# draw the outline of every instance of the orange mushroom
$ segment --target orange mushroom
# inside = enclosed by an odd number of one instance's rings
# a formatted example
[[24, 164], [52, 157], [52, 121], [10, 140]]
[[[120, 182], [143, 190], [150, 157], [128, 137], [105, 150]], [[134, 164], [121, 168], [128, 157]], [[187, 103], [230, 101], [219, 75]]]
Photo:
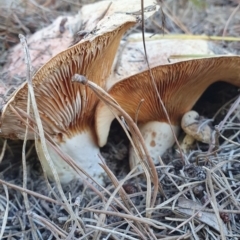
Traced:
[[[96, 142], [96, 138], [94, 130], [94, 113], [97, 99], [94, 93], [89, 89], [84, 86], [77, 85], [71, 81], [73, 75], [77, 73], [85, 76], [105, 88], [105, 82], [111, 71], [112, 64], [122, 36], [128, 28], [134, 25], [136, 21], [136, 17], [118, 13], [103, 19], [99, 22], [94, 33], [90, 34], [79, 43], [61, 52], [51, 59], [42, 67], [37, 71], [32, 80], [38, 109], [45, 133], [53, 142], [57, 143], [62, 151], [67, 154], [82, 168], [99, 183], [103, 182], [104, 171], [100, 166], [99, 149]], [[25, 82], [20, 88], [15, 91], [3, 109], [1, 117], [1, 136], [14, 139], [23, 139], [25, 134], [25, 122], [15, 115], [16, 110], [24, 119], [27, 111], [28, 86]], [[51, 146], [48, 146], [48, 150], [60, 178], [61, 182], [68, 182], [79, 175], [65, 162], [60, 157]], [[45, 157], [40, 140], [36, 140], [36, 145], [39, 157], [49, 177], [53, 175]], [[28, 139], [34, 139], [34, 130], [31, 128], [28, 134]], [[30, 125], [34, 125], [33, 116], [33, 112], [30, 115]]]
[[[134, 120], [137, 115], [137, 120], [139, 127], [151, 156], [155, 163], [159, 163], [158, 159], [168, 148], [172, 146], [175, 141], [173, 132], [177, 135], [180, 128], [181, 119], [185, 113], [191, 109], [204, 91], [213, 83], [219, 81], [224, 81], [240, 87], [240, 57], [236, 56], [227, 56], [225, 57], [218, 57], [190, 60], [162, 66], [158, 66], [151, 69], [157, 90], [154, 87], [148, 70], [122, 80], [114, 85], [108, 92]], [[96, 111], [95, 120], [96, 134], [97, 132], [99, 146], [104, 146], [106, 143], [110, 126], [112, 121], [115, 117], [107, 106], [100, 102], [97, 107]], [[132, 148], [130, 150], [130, 165], [134, 166], [139, 162]], [[169, 122], [160, 103], [158, 95], [159, 94], [168, 113], [171, 122]]]

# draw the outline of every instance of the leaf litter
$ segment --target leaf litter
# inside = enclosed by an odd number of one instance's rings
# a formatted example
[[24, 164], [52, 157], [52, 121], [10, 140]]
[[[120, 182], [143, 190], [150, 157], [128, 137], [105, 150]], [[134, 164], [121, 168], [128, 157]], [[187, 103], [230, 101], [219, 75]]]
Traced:
[[[165, 197], [158, 193], [154, 207], [146, 208], [146, 198], [152, 190], [145, 179], [137, 173], [128, 174], [127, 154], [129, 141], [116, 121], [112, 127], [108, 143], [102, 150], [104, 157], [108, 160], [105, 168], [113, 182], [108, 180], [105, 188], [99, 189], [94, 186], [82, 185], [75, 181], [63, 187], [66, 198], [76, 217], [72, 218], [66, 210], [66, 204], [61, 199], [56, 183], [46, 183], [38, 160], [31, 142], [27, 142], [26, 149], [26, 169], [22, 167], [21, 155], [22, 151], [22, 141], [7, 141], [6, 150], [0, 168], [0, 173], [2, 186], [0, 190], [1, 228], [2, 239], [153, 239], [238, 239], [240, 235], [239, 180], [240, 176], [239, 149], [239, 102], [237, 89], [228, 85], [220, 83], [209, 88], [194, 108], [201, 114], [212, 119], [218, 143], [217, 147], [197, 142], [191, 151], [183, 156], [189, 164], [183, 165], [177, 149], [172, 148], [160, 159], [161, 165], [156, 167]], [[210, 0], [203, 3], [199, 1], [169, 1], [162, 2], [162, 10], [145, 23], [146, 31], [156, 34], [168, 33], [203, 34], [210, 36], [224, 36], [238, 37], [240, 29], [239, 15], [233, 13], [238, 6], [238, 1], [218, 1]], [[1, 32], [1, 64], [4, 64], [11, 48], [18, 40], [18, 33], [30, 34], [47, 25], [57, 17], [65, 13], [76, 13], [83, 3], [72, 3], [68, 1], [49, 1], [41, 2], [29, 1], [36, 7], [8, 8], [1, 16], [3, 25]], [[207, 43], [215, 54], [239, 54], [240, 46], [238, 41], [216, 41]], [[27, 190], [19, 187], [23, 185], [23, 171], [28, 176], [25, 183]], [[13, 80], [13, 87], [22, 83], [21, 77]], [[23, 192], [27, 193], [29, 208], [27, 207]], [[1, 73], [1, 81], [6, 88], [4, 77]], [[131, 31], [141, 32], [139, 27]], [[4, 147], [4, 139], [0, 144]]]

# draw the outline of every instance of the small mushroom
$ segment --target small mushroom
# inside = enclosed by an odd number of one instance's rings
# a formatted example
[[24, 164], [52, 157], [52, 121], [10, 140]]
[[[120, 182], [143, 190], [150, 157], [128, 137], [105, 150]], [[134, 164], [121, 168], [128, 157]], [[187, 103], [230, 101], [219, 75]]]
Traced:
[[205, 143], [210, 144], [213, 131], [211, 127], [208, 125], [208, 121], [204, 118], [200, 118], [199, 114], [195, 111], [192, 110], [184, 114], [182, 118], [181, 125], [182, 128], [186, 134], [181, 145], [181, 147], [184, 152], [188, 152], [188, 151], [196, 140]]
[[[107, 17], [101, 20], [96, 27], [94, 34], [90, 34], [79, 43], [58, 54], [51, 59], [41, 68], [36, 73], [32, 79], [36, 101], [45, 133], [46, 138], [57, 144], [63, 152], [67, 154], [83, 169], [99, 183], [103, 183], [103, 179], [104, 171], [99, 164], [101, 162], [99, 149], [97, 145], [94, 127], [94, 113], [96, 104], [98, 100], [95, 94], [88, 88], [72, 82], [72, 76], [77, 73], [85, 76], [104, 88], [107, 77], [110, 75], [112, 64], [122, 36], [124, 32], [136, 23], [136, 17], [119, 13]], [[1, 121], [1, 136], [14, 139], [23, 139], [25, 135], [25, 124], [13, 111], [17, 111], [19, 115], [25, 118], [27, 110], [28, 86], [25, 82], [11, 97], [2, 110]], [[73, 170], [55, 151], [51, 146], [48, 146], [48, 150], [59, 176], [61, 182], [67, 183], [78, 176], [78, 173]], [[36, 140], [36, 146], [38, 155], [48, 176], [52, 177], [52, 172], [45, 158], [40, 140]], [[34, 132], [31, 127], [28, 135], [28, 139], [34, 139]], [[30, 113], [30, 126], [34, 126], [33, 113]]]
[[[181, 120], [184, 114], [190, 110], [208, 86], [218, 81], [224, 81], [240, 87], [240, 57], [236, 56], [227, 56], [225, 57], [216, 57], [191, 60], [155, 67], [151, 69], [152, 74], [156, 85], [155, 89], [148, 70], [122, 80], [115, 84], [108, 92], [134, 120], [137, 115], [137, 120], [139, 127], [151, 156], [155, 163], [159, 163], [158, 159], [166, 150], [172, 146], [175, 141], [173, 133], [178, 134], [180, 128]], [[105, 104], [100, 102], [96, 108], [95, 124], [99, 145], [104, 146], [107, 140], [109, 130], [111, 122], [115, 118], [113, 114]], [[139, 162], [132, 147], [130, 150], [130, 165], [133, 167]], [[167, 118], [158, 96], [160, 96], [167, 111], [170, 121], [170, 123]]]

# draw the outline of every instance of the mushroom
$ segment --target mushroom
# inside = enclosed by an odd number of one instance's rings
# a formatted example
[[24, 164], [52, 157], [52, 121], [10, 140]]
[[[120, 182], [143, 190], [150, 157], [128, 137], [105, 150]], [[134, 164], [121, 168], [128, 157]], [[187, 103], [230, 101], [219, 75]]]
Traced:
[[[193, 106], [207, 87], [217, 81], [224, 81], [240, 87], [240, 57], [236, 56], [227, 56], [223, 57], [217, 57], [191, 60], [165, 65], [155, 67], [151, 69], [152, 74], [156, 85], [156, 90], [150, 76], [149, 70], [145, 71], [122, 80], [115, 84], [108, 92], [129, 115], [135, 120], [137, 116], [137, 122], [151, 156], [156, 164], [159, 162], [158, 159], [166, 150], [172, 146], [175, 141], [174, 134], [178, 134], [182, 117], [186, 112], [190, 111]], [[96, 110], [95, 123], [99, 146], [104, 146], [106, 143], [110, 126], [112, 121], [116, 117], [103, 102], [99, 102]], [[130, 150], [130, 166], [134, 166], [139, 162], [132, 147]], [[167, 118], [158, 96], [160, 96], [168, 114], [170, 123]]]
[[[101, 162], [94, 129], [94, 112], [97, 101], [97, 98], [91, 90], [78, 84], [72, 83], [72, 76], [77, 73], [85, 76], [104, 88], [106, 80], [110, 73], [113, 61], [122, 36], [124, 32], [136, 23], [136, 17], [125, 14], [117, 13], [102, 19], [96, 27], [96, 31], [85, 38], [77, 44], [58, 54], [52, 58], [42, 67], [35, 74], [32, 79], [36, 101], [46, 138], [57, 144], [63, 152], [67, 154], [85, 171], [99, 183], [102, 184], [103, 180], [104, 171], [99, 164]], [[18, 90], [14, 92], [10, 99], [3, 108], [1, 118], [1, 136], [14, 139], [23, 139], [25, 134], [25, 123], [20, 118], [16, 116], [15, 111], [23, 117], [26, 116], [28, 92], [28, 86], [25, 82]], [[66, 183], [80, 175], [75, 171], [57, 154], [53, 148], [49, 145], [48, 150], [59, 176], [61, 182]], [[52, 178], [52, 172], [45, 157], [40, 140], [35, 142], [40, 160], [48, 176]], [[34, 132], [31, 128], [28, 134], [28, 139], [34, 139]], [[29, 120], [31, 126], [34, 126], [33, 113], [31, 113]]]
[[191, 147], [196, 140], [205, 143], [210, 144], [213, 131], [213, 130], [208, 124], [209, 121], [199, 116], [198, 112], [191, 110], [193, 111], [186, 112], [183, 116], [181, 122], [181, 126], [184, 131], [186, 134], [180, 146], [182, 150], [186, 153]]

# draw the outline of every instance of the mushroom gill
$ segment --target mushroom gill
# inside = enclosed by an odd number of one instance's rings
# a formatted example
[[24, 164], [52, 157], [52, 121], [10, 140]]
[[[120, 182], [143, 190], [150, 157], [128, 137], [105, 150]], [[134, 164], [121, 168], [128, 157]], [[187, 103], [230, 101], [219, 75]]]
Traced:
[[[167, 65], [158, 66], [151, 69], [157, 90], [157, 92], [154, 87], [148, 70], [122, 80], [114, 85], [108, 92], [129, 115], [134, 119], [137, 117], [137, 122], [151, 156], [156, 164], [158, 161], [158, 157], [162, 155], [168, 148], [172, 146], [175, 141], [172, 129], [177, 134], [179, 130], [182, 116], [190, 110], [208, 86], [218, 81], [224, 81], [240, 87], [240, 57], [236, 56], [226, 56], [224, 57], [218, 57], [198, 59], [185, 61]], [[96, 111], [95, 120], [96, 134], [97, 132], [99, 146], [105, 145], [107, 138], [111, 122], [115, 117], [106, 105], [99, 101]], [[138, 162], [135, 153], [131, 147], [130, 154], [130, 165], [135, 166]], [[168, 121], [158, 97], [159, 93], [170, 118], [170, 124]]]
[[[42, 67], [35, 74], [32, 79], [37, 105], [45, 133], [53, 142], [57, 143], [63, 152], [68, 154], [81, 167], [98, 182], [102, 183], [104, 171], [100, 166], [99, 149], [97, 145], [94, 129], [94, 112], [97, 101], [95, 94], [89, 89], [84, 86], [81, 86], [71, 81], [72, 76], [77, 73], [85, 76], [104, 88], [106, 80], [110, 74], [115, 55], [122, 36], [136, 21], [135, 17], [128, 15], [119, 13], [102, 19], [98, 24], [94, 33], [91, 33], [77, 44], [61, 52], [51, 59]], [[17, 117], [12, 109], [14, 109], [25, 118], [23, 113], [27, 111], [28, 85], [25, 82], [11, 97], [4, 107], [1, 116], [1, 136], [14, 139], [23, 139], [25, 134], [25, 124]], [[69, 165], [65, 163], [57, 153], [49, 145], [48, 149], [58, 173], [61, 181], [68, 182], [78, 175]], [[44, 168], [49, 176], [53, 175], [43, 152], [39, 139], [36, 143], [37, 151]], [[34, 139], [34, 132], [30, 129], [27, 139]], [[31, 113], [30, 125], [34, 125], [33, 117], [33, 113]]]

